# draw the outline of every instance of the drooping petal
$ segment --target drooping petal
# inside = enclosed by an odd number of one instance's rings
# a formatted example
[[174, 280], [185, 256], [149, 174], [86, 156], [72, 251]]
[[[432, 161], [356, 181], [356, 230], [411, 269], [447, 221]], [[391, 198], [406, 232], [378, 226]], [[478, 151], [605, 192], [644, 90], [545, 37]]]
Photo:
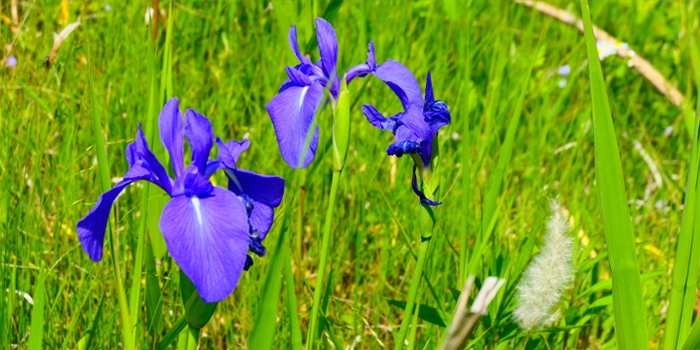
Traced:
[[236, 168], [236, 163], [241, 153], [249, 148], [251, 142], [247, 139], [240, 141], [232, 140], [228, 142], [224, 143], [221, 139], [217, 137], [216, 141], [219, 147], [218, 155], [218, 159], [225, 167], [232, 168]]
[[416, 166], [415, 164], [413, 168], [412, 183], [412, 187], [414, 191], [419, 197], [421, 202], [434, 206], [440, 205], [443, 202], [439, 202], [433, 201], [427, 198], [421, 190], [419, 189], [417, 180], [416, 171]]
[[284, 192], [284, 179], [276, 176], [260, 175], [248, 170], [226, 168], [225, 172], [229, 180], [228, 189], [239, 196], [245, 194], [253, 200], [253, 209], [250, 218], [251, 225], [260, 232], [261, 239], [264, 239], [272, 224], [274, 216], [274, 208], [280, 205]]
[[302, 55], [299, 49], [298, 44], [297, 36], [296, 27], [294, 24], [290, 29], [288, 36], [289, 43], [291, 48], [295, 55], [300, 61], [303, 64], [311, 64], [311, 62], [309, 58], [305, 56]]
[[362, 106], [363, 112], [369, 122], [375, 127], [384, 130], [391, 130], [393, 133], [396, 123], [394, 120], [385, 118], [373, 105], [366, 104]]
[[399, 120], [399, 123], [407, 127], [417, 136], [422, 140], [427, 140], [432, 138], [432, 131], [429, 124], [425, 121], [423, 113], [415, 106], [410, 106], [410, 108], [403, 114]]
[[232, 293], [236, 286], [245, 264], [248, 247], [248, 226], [245, 208], [234, 194], [220, 187], [216, 187], [210, 196], [177, 196], [167, 203], [161, 216], [159, 226], [172, 257], [197, 288], [199, 295], [208, 303], [222, 300]]
[[376, 68], [375, 51], [374, 46], [372, 41], [370, 41], [369, 46], [368, 59], [366, 63], [357, 65], [349, 69], [346, 73], [347, 79], [347, 83], [350, 84], [352, 80], [356, 77], [363, 77], [375, 70]]
[[378, 66], [372, 74], [387, 84], [401, 100], [404, 110], [408, 110], [410, 105], [414, 105], [421, 110], [423, 109], [423, 99], [420, 87], [416, 79], [409, 69], [397, 61], [391, 60], [387, 60], [386, 62]]
[[106, 227], [108, 223], [112, 205], [121, 192], [131, 183], [140, 180], [146, 180], [159, 185], [159, 181], [154, 173], [143, 160], [139, 160], [128, 170], [123, 179], [110, 190], [102, 194], [94, 206], [86, 216], [77, 223], [77, 234], [84, 250], [92, 261], [100, 261], [102, 257], [105, 232]]
[[[318, 143], [319, 130], [317, 124], [313, 131], [309, 129], [314, 123], [315, 116], [323, 97], [323, 88], [319, 83], [315, 82], [308, 86], [294, 86], [288, 88], [276, 96], [267, 104], [266, 108], [271, 118], [283, 159], [293, 168], [305, 168], [313, 161]], [[308, 147], [304, 147], [309, 131], [313, 132]], [[302, 162], [302, 156], [305, 152], [305, 155]]]
[[201, 175], [205, 174], [209, 155], [214, 141], [214, 136], [211, 123], [208, 118], [191, 109], [186, 110], [186, 116], [185, 135], [186, 135], [192, 151], [192, 164], [195, 164]]
[[170, 98], [160, 113], [158, 123], [161, 142], [169, 153], [174, 172], [176, 178], [180, 176], [184, 170], [184, 139], [183, 135], [184, 121], [181, 111], [179, 109], [179, 100], [176, 98]]
[[316, 18], [315, 22], [316, 26], [318, 47], [326, 76], [330, 80], [334, 78], [337, 82], [337, 75], [336, 68], [338, 56], [338, 44], [335, 31], [331, 24], [322, 18]]

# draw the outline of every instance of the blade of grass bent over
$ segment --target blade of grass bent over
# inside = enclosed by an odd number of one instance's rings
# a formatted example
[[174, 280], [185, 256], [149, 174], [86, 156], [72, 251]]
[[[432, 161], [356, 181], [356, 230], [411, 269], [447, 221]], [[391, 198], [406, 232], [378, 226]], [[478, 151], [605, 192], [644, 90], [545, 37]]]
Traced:
[[596, 178], [598, 187], [604, 230], [612, 273], [613, 289], [613, 301], [615, 320], [615, 330], [618, 348], [624, 350], [637, 350], [648, 349], [648, 342], [640, 280], [635, 248], [633, 228], [631, 223], [618, 147], [601, 67], [593, 34], [587, 0], [581, 0], [582, 13], [588, 57], [594, 134]]

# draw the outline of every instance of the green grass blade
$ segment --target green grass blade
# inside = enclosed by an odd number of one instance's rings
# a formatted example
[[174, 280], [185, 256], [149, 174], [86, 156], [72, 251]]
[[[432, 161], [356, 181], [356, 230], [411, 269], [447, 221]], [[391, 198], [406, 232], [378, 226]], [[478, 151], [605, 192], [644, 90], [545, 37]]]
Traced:
[[183, 329], [185, 329], [187, 325], [187, 320], [184, 314], [175, 322], [172, 327], [166, 334], [159, 342], [156, 346], [154, 350], [164, 350], [168, 348], [170, 344], [178, 338]]
[[285, 288], [287, 296], [287, 304], [286, 306], [289, 313], [290, 323], [290, 330], [291, 346], [293, 350], [302, 350], [302, 338], [298, 314], [298, 304], [295, 289], [295, 285], [291, 262], [291, 250], [287, 244], [284, 245], [285, 273]]
[[[95, 151], [97, 156], [102, 192], [107, 192], [111, 187], [109, 172], [109, 164], [107, 159], [100, 114], [98, 111], [97, 101], [95, 94], [90, 57], [90, 42], [88, 38], [87, 43], [87, 56], [88, 68], [89, 90], [92, 107], [93, 131], [95, 139]], [[115, 286], [117, 294], [121, 320], [123, 345], [125, 350], [134, 350], [131, 319], [129, 313], [129, 309], [126, 296], [120, 275], [118, 260], [118, 249], [114, 237], [114, 231], [109, 226], [108, 230], [110, 235], [110, 244], [112, 248], [112, 263], [114, 270]]]
[[700, 322], [696, 322], [693, 326], [689, 335], [686, 340], [684, 346], [683, 344], [682, 350], [694, 350], [700, 348]]
[[[513, 151], [514, 140], [519, 126], [524, 103], [530, 80], [531, 73], [536, 63], [537, 54], [544, 32], [540, 35], [531, 64], [521, 86], [522, 90], [515, 105], [513, 116], [509, 123], [505, 138], [502, 144], [496, 169], [492, 175], [485, 201], [483, 214], [482, 227], [482, 240], [488, 240], [493, 227], [489, 224], [492, 220], [494, 216], [498, 197], [502, 192], [502, 185], [506, 169]], [[474, 262], [474, 256], [469, 260]]]
[[[100, 298], [100, 302], [92, 320], [88, 328], [87, 333], [79, 342], [78, 349], [92, 349], [92, 347], [99, 322], [101, 316], [104, 309], [105, 297], [105, 293], [103, 293]], [[84, 346], [81, 348], [80, 346]]]
[[[689, 173], [681, 225], [681, 230], [678, 242], [673, 274], [673, 280], [669, 308], [666, 318], [665, 348], [671, 349], [680, 347], [684, 342], [683, 349], [694, 349], [700, 347], [700, 330], [697, 320], [691, 331], [690, 326], [697, 297], [696, 292], [700, 255], [700, 219], [700, 206], [697, 202], [700, 179], [700, 166], [698, 148], [700, 137], [699, 121], [695, 117], [694, 128], [694, 134]], [[692, 64], [695, 69], [695, 82], [699, 91], [700, 89], [700, 55], [697, 45], [691, 37], [690, 51]], [[696, 114], [700, 111], [700, 92], [698, 91]], [[687, 105], [687, 114], [693, 115]], [[688, 343], [694, 344], [688, 348]], [[690, 331], [690, 337], [686, 338]]]
[[30, 332], [27, 348], [29, 350], [39, 350], [43, 349], [44, 327], [45, 299], [45, 278], [46, 276], [44, 270], [42, 269], [39, 276], [35, 284], [35, 288], [33, 296], [34, 304], [32, 310]]
[[[141, 219], [139, 227], [135, 261], [133, 269], [134, 274], [132, 278], [132, 284], [130, 292], [130, 313], [134, 325], [139, 324], [138, 319], [140, 303], [140, 297], [143, 267], [143, 258], [146, 230], [148, 222], [149, 196], [150, 183], [145, 183], [143, 187], [141, 209]], [[148, 34], [146, 37], [148, 44], [148, 67], [150, 82], [148, 109], [145, 126], [145, 136], [149, 145], [154, 145], [156, 125], [154, 124], [155, 119], [157, 99], [157, 89], [154, 45]]]
[[641, 286], [635, 248], [633, 228], [631, 223], [624, 181], [614, 127], [601, 67], [593, 34], [587, 0], [581, 0], [581, 4], [589, 66], [593, 124], [594, 132], [596, 177], [609, 259], [613, 283], [613, 300], [615, 319], [615, 330], [618, 348], [624, 350], [635, 350], [648, 349], [648, 342]]
[[280, 233], [274, 252], [272, 255], [264, 283], [261, 290], [259, 305], [255, 325], [250, 335], [249, 348], [263, 350], [272, 348], [275, 339], [274, 335], [277, 327], [276, 321], [279, 303], [279, 297], [281, 290], [282, 282], [279, 277], [282, 272], [282, 268], [284, 257], [284, 242], [285, 230], [283, 229]]
[[[461, 153], [461, 163], [464, 169], [462, 173], [462, 230], [460, 234], [459, 276], [457, 284], [457, 288], [463, 286], [467, 277], [467, 244], [469, 232], [469, 220], [471, 216], [469, 208], [471, 189], [471, 179], [472, 165], [471, 160], [470, 111], [470, 95], [471, 59], [469, 42], [471, 25], [466, 25], [466, 36], [463, 36], [466, 45], [460, 45], [460, 47], [466, 46], [466, 51], [464, 63], [464, 73], [462, 81], [464, 85], [463, 90], [464, 95], [462, 96], [465, 106], [461, 114], [463, 116], [462, 135], [463, 139]], [[470, 23], [469, 19], [471, 12], [468, 8], [466, 22]], [[468, 7], [470, 2], [465, 2]]]
[[147, 325], [149, 332], [154, 335], [160, 334], [160, 332], [162, 321], [162, 316], [163, 294], [162, 296], [157, 274], [155, 258], [152, 245], [150, 242], [146, 242], [145, 250], [146, 276], [146, 282], [145, 293], [147, 316], [148, 321]]

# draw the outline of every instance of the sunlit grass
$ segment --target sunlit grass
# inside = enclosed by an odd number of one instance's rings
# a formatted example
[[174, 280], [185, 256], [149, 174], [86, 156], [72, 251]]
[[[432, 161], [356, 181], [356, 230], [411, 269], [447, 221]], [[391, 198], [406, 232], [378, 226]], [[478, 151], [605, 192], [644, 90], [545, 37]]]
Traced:
[[[448, 321], [468, 272], [476, 274], [476, 290], [488, 275], [507, 280], [474, 334], [474, 348], [524, 348], [526, 338], [512, 318], [518, 278], [542, 241], [549, 200], [557, 196], [570, 213], [576, 247], [574, 288], [565, 293], [562, 320], [554, 327], [528, 340], [527, 349], [563, 348], [603, 348], [616, 346], [612, 285], [601, 204], [601, 179], [596, 177], [592, 99], [585, 39], [577, 30], [515, 3], [475, 1], [466, 6], [461, 2], [271, 2], [175, 2], [161, 1], [162, 15], [155, 44], [156, 112], [171, 94], [211, 119], [217, 134], [226, 139], [249, 138], [254, 144], [239, 160], [242, 167], [287, 178], [286, 196], [266, 243], [269, 254], [243, 275], [234, 293], [222, 302], [200, 336], [201, 349], [250, 347], [259, 311], [276, 305], [278, 314], [263, 327], [273, 348], [295, 348], [305, 340], [332, 176], [331, 108], [318, 117], [322, 129], [316, 161], [304, 171], [303, 192], [279, 152], [273, 128], [264, 108], [285, 78], [284, 67], [296, 61], [287, 44], [287, 29], [296, 23], [301, 48], [313, 48], [313, 17], [328, 13], [339, 37], [341, 71], [366, 60], [367, 42], [374, 40], [378, 62], [396, 58], [413, 70], [422, 86], [430, 69], [436, 94], [451, 107], [452, 123], [439, 134], [442, 202], [425, 272], [435, 291], [422, 282], [415, 349], [434, 348], [446, 331], [433, 323], [444, 309]], [[130, 288], [137, 273], [139, 231], [144, 214], [142, 186], [129, 187], [114, 206], [112, 220], [121, 275], [116, 278], [108, 249], [102, 262], [93, 264], [79, 246], [74, 225], [93, 205], [103, 186], [112, 186], [128, 167], [123, 153], [140, 123], [149, 124], [151, 85], [148, 55], [153, 30], [144, 23], [145, 2], [94, 2], [50, 2], [20, 2], [18, 11], [22, 29], [18, 37], [3, 19], [0, 41], [12, 45], [17, 67], [0, 69], [0, 347], [13, 343], [27, 347], [38, 314], [36, 293], [44, 286], [43, 348], [78, 348], [79, 341], [99, 349], [116, 349], [123, 340], [116, 281]], [[377, 132], [362, 116], [361, 104], [371, 103], [390, 114], [401, 110], [400, 102], [378, 79], [352, 83], [352, 136], [346, 164], [340, 182], [333, 223], [323, 313], [322, 349], [334, 341], [356, 349], [392, 347], [404, 310], [388, 300], [406, 301], [420, 241], [419, 204], [410, 188], [411, 161], [384, 155], [392, 136]], [[641, 281], [639, 322], [646, 324], [650, 348], [659, 348], [663, 342], [693, 140], [685, 128], [686, 111], [672, 105], [618, 56], [600, 61], [604, 86], [615, 130], [606, 136], [616, 141], [621, 175], [630, 223], [634, 228], [628, 254], [636, 256]], [[647, 59], [690, 99], [684, 108], [697, 109], [696, 67], [691, 60], [691, 32], [698, 36], [700, 9], [692, 2], [591, 2], [592, 22], [625, 41]], [[153, 348], [183, 316], [177, 267], [157, 246], [150, 222], [144, 244], [143, 268], [136, 314], [131, 316], [138, 348]], [[71, 33], [49, 69], [43, 64], [53, 45], [53, 34], [78, 18], [85, 24]], [[557, 70], [563, 63], [572, 66], [565, 88], [559, 88]], [[580, 16], [580, 3], [551, 2]], [[94, 116], [98, 115], [103, 135], [95, 135]], [[282, 289], [272, 285], [268, 271], [282, 271], [274, 276]], [[1, 13], [11, 21], [9, 2], [5, 1]], [[100, 168], [101, 148], [109, 169]], [[35, 297], [33, 304], [13, 290]], [[225, 185], [225, 177], [216, 175], [214, 182]], [[160, 158], [166, 154], [161, 147], [153, 152]], [[688, 311], [695, 312], [695, 295]], [[169, 348], [178, 346], [175, 334]]]

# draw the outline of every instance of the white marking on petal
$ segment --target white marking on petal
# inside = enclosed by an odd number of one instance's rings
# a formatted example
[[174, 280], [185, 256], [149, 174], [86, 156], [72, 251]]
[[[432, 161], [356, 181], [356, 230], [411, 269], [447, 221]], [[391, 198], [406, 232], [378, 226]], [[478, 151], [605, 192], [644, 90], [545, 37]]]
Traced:
[[201, 228], [203, 225], [203, 223], [201, 211], [201, 204], [199, 198], [196, 196], [191, 196], [192, 203], [194, 207], [197, 217], [198, 222]]
[[305, 86], [307, 87], [304, 87], [300, 95], [300, 97], [298, 105], [298, 110], [297, 114], [299, 115], [301, 112], [301, 111], [303, 104], [304, 98], [310, 86]]

